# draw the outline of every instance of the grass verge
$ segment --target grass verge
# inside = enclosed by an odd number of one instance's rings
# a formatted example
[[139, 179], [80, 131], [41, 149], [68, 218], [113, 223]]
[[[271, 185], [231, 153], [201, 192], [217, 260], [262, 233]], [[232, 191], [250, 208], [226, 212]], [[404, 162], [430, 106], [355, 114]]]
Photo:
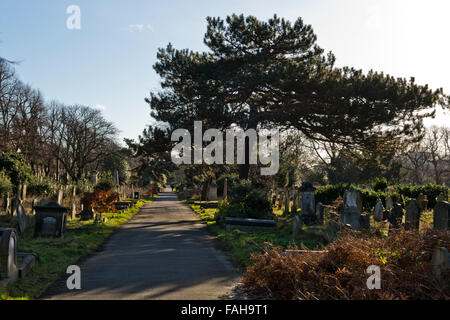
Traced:
[[33, 268], [24, 278], [20, 279], [15, 283], [1, 289], [0, 292], [0, 300], [9, 299], [33, 299], [38, 297], [54, 282], [64, 273], [69, 265], [75, 264], [84, 257], [93, 252], [99, 249], [106, 239], [122, 224], [126, 222], [139, 211], [142, 206], [147, 202], [152, 202], [152, 200], [139, 200], [136, 205], [130, 208], [123, 213], [103, 213], [102, 215], [107, 218], [107, 222], [100, 224], [93, 224], [93, 220], [85, 221], [80, 221], [79, 219], [67, 221], [66, 230], [65, 234], [63, 238], [34, 238], [32, 228], [30, 228], [19, 238], [19, 252], [29, 252], [37, 254], [38, 258]]

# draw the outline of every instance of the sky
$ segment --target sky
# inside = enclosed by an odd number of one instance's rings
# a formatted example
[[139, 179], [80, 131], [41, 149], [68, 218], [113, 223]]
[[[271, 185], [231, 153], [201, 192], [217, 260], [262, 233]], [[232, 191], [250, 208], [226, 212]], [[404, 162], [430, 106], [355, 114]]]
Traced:
[[[417, 84], [427, 84], [432, 88], [443, 88], [445, 93], [450, 94], [450, 43], [449, 39], [450, 25], [450, 1], [446, 0], [271, 0], [226, 0], [222, 1], [186, 0], [155, 1], [148, 0], [0, 0], [0, 57], [20, 62], [15, 68], [21, 80], [40, 90], [46, 101], [56, 100], [66, 104], [81, 104], [100, 109], [108, 120], [114, 122], [120, 131], [120, 138], [137, 138], [147, 124], [152, 123], [149, 106], [144, 101], [151, 91], [158, 92], [160, 79], [152, 67], [156, 60], [157, 49], [171, 43], [178, 49], [187, 48], [197, 51], [208, 50], [203, 43], [207, 16], [225, 17], [234, 13], [254, 16], [266, 20], [276, 14], [293, 22], [299, 17], [312, 26], [317, 36], [317, 45], [336, 54], [336, 66], [349, 66], [366, 71], [373, 69], [398, 77], [415, 77]], [[69, 29], [66, 22], [72, 14], [65, 12], [71, 4], [80, 7], [80, 29]], [[426, 125], [448, 125], [450, 121], [450, 111], [438, 110], [437, 117], [426, 121]]]

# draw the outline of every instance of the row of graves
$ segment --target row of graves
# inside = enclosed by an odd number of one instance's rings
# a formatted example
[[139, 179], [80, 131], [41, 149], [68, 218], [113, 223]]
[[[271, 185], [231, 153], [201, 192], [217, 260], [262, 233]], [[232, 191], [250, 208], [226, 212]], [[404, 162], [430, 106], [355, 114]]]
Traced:
[[[18, 252], [19, 243], [19, 239], [32, 224], [30, 221], [34, 221], [34, 237], [64, 237], [66, 230], [67, 216], [70, 214], [71, 219], [76, 219], [77, 214], [82, 221], [93, 220], [95, 224], [106, 222], [106, 218], [103, 218], [101, 213], [97, 213], [90, 207], [85, 207], [81, 204], [78, 212], [76, 203], [72, 202], [71, 208], [60, 205], [63, 203], [63, 190], [59, 191], [56, 201], [44, 199], [33, 199], [30, 211], [28, 215], [23, 204], [23, 200], [26, 196], [26, 192], [22, 186], [16, 197], [12, 198], [6, 193], [3, 203], [3, 209], [6, 214], [16, 217], [17, 223], [17, 228], [0, 228], [0, 288], [12, 283], [25, 276], [32, 268], [38, 257], [33, 253], [24, 253]], [[118, 201], [113, 204], [119, 214], [136, 204], [140, 197], [140, 191], [134, 191], [130, 196], [133, 200], [123, 201]]]

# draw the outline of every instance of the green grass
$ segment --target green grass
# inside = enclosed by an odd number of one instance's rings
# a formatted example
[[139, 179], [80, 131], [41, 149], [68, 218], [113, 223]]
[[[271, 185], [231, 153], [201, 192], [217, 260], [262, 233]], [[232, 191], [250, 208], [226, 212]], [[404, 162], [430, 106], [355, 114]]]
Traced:
[[93, 224], [93, 220], [85, 221], [75, 220], [67, 222], [66, 231], [63, 238], [34, 238], [32, 228], [30, 228], [19, 238], [19, 252], [29, 252], [37, 254], [38, 260], [30, 272], [22, 279], [0, 290], [0, 299], [33, 299], [39, 297], [45, 289], [65, 273], [68, 266], [77, 263], [80, 259], [97, 250], [106, 239], [109, 236], [122, 224], [126, 222], [134, 215], [138, 212], [145, 202], [151, 202], [151, 200], [139, 200], [136, 205], [130, 208], [123, 213], [103, 213], [103, 217], [107, 218], [107, 222], [100, 224]]
[[277, 226], [273, 229], [265, 230], [234, 230], [228, 231], [214, 220], [214, 214], [219, 209], [203, 209], [199, 205], [195, 205], [189, 200], [183, 200], [184, 203], [189, 204], [193, 211], [197, 213], [224, 245], [225, 249], [230, 252], [239, 263], [244, 267], [250, 265], [252, 253], [262, 252], [266, 243], [271, 243], [272, 245], [281, 247], [286, 249], [295, 244], [298, 248], [309, 249], [316, 249], [320, 248], [329, 242], [321, 235], [327, 232], [331, 232], [329, 226], [319, 226], [303, 227], [304, 232], [299, 238], [294, 241], [292, 237], [291, 218], [276, 215]]

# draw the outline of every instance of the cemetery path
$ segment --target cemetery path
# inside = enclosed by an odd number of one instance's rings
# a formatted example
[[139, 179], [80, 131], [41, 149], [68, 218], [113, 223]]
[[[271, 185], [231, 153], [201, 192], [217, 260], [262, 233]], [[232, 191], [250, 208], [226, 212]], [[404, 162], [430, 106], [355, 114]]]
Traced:
[[45, 292], [41, 299], [75, 299], [84, 300], [107, 299], [169, 299], [192, 300], [217, 299], [228, 293], [240, 278], [227, 255], [217, 249], [218, 243], [188, 206], [181, 203], [175, 194], [166, 189], [160, 195], [155, 202], [147, 204], [127, 223], [121, 226], [104, 245], [103, 250], [88, 258], [80, 264], [81, 274], [81, 290], [67, 290], [66, 279], [59, 280]]

